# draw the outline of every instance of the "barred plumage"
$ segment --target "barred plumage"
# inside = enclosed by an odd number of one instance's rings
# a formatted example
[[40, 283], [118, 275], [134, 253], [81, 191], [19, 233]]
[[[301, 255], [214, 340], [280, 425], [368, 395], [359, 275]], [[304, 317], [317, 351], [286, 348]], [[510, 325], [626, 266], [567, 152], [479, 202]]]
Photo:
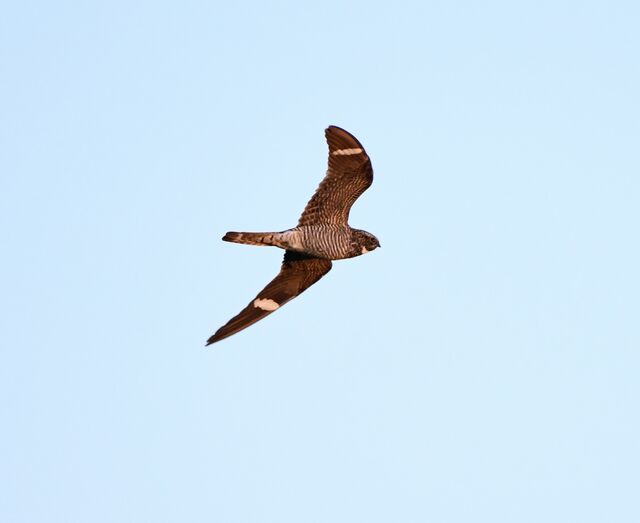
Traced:
[[352, 241], [351, 229], [347, 226], [328, 224], [320, 224], [297, 227], [303, 238], [303, 251], [319, 257], [335, 260], [347, 258], [355, 256]]
[[301, 215], [297, 227], [285, 231], [256, 233], [244, 232], [227, 232], [222, 240], [243, 244], [275, 246], [286, 250], [280, 273], [241, 312], [222, 327], [208, 340], [207, 345], [232, 335], [261, 319], [297, 296], [318, 280], [331, 269], [331, 261], [353, 257], [369, 252], [380, 246], [376, 237], [365, 231], [351, 228], [348, 224], [349, 211], [353, 203], [373, 182], [373, 171], [369, 157], [359, 141], [345, 130], [331, 125], [324, 133], [329, 147], [329, 167], [326, 175]]

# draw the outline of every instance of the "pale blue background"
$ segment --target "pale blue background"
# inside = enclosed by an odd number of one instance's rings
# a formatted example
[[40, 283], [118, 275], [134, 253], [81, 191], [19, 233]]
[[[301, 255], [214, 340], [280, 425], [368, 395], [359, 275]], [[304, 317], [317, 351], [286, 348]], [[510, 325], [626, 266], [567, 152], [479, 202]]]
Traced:
[[[0, 220], [2, 224], [1, 521], [6, 522], [640, 522], [640, 300], [640, 155], [640, 9], [637, 2], [517, 2], [154, 2], [6, 2], [0, 18]], [[204, 340], [244, 306], [278, 270], [282, 252], [221, 243], [225, 230], [279, 230], [292, 226], [326, 170], [323, 130], [329, 123], [344, 126], [361, 140], [372, 157], [376, 183], [355, 206], [351, 222], [379, 236], [382, 250], [338, 264], [324, 280], [272, 317], [206, 350]]]

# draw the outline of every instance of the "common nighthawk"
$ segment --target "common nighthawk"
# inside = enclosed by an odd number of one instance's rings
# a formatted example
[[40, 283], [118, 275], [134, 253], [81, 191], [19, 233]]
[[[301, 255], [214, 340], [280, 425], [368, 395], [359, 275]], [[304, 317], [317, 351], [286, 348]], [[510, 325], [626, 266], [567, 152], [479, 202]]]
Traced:
[[304, 210], [296, 227], [280, 232], [227, 232], [222, 239], [230, 242], [262, 246], [268, 245], [286, 249], [280, 273], [238, 314], [208, 339], [207, 345], [217, 342], [242, 330], [265, 317], [297, 296], [324, 276], [332, 267], [332, 260], [346, 259], [367, 253], [380, 246], [378, 239], [366, 231], [351, 228], [348, 224], [349, 210], [356, 200], [373, 182], [373, 172], [371, 162], [364, 148], [354, 136], [339, 127], [331, 126], [324, 131], [329, 148], [328, 172]]

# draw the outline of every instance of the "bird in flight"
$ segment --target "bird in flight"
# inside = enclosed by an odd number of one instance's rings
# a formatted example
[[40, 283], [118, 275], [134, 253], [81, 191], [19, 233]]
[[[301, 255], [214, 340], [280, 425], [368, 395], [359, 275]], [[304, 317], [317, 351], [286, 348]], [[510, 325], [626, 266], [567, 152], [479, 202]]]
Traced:
[[284, 259], [279, 274], [240, 312], [208, 339], [207, 345], [217, 342], [246, 328], [270, 314], [300, 294], [329, 272], [332, 266], [332, 261], [359, 256], [380, 247], [380, 243], [374, 235], [362, 230], [351, 228], [348, 223], [350, 208], [359, 196], [373, 183], [373, 171], [371, 162], [364, 148], [356, 138], [345, 130], [331, 125], [324, 132], [329, 149], [327, 173], [303, 212], [296, 227], [280, 232], [227, 232], [222, 239], [229, 242], [251, 245], [280, 247], [285, 250]]

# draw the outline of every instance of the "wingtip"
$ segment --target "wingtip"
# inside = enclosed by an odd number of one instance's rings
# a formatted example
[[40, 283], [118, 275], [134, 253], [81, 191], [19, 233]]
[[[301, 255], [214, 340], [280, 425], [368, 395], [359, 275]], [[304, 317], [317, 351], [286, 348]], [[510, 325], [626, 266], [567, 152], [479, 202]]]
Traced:
[[364, 148], [358, 139], [351, 133], [345, 129], [335, 125], [331, 125], [325, 129], [325, 136], [327, 141], [331, 147], [342, 148], [354, 147], [356, 143], [358, 148], [362, 148], [364, 153]]
[[226, 338], [229, 335], [222, 335], [219, 331], [210, 336], [205, 345], [205, 347], [209, 347], [209, 346], [218, 342]]
[[329, 125], [325, 130], [325, 134], [327, 135], [332, 132], [336, 132], [335, 131], [348, 133], [349, 132], [344, 129], [336, 125]]

